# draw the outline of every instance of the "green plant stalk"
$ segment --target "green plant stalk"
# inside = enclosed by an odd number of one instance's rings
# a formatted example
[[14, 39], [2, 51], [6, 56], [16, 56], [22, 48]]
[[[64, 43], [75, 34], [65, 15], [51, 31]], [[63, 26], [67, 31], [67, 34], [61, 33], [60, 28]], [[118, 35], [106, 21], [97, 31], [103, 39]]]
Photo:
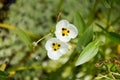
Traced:
[[91, 11], [88, 17], [87, 26], [89, 26], [93, 23], [94, 19], [94, 17], [97, 6], [98, 5], [100, 0], [96, 0], [92, 10]]
[[111, 76], [113, 80], [116, 80], [114, 76], [111, 72], [110, 67], [107, 66], [108, 68], [109, 75]]
[[51, 33], [48, 34], [41, 38], [36, 42], [35, 43], [37, 44], [41, 41], [47, 37], [51, 35]]
[[3, 28], [11, 30], [14, 30], [16, 28], [10, 25], [0, 23], [0, 27]]
[[[4, 24], [0, 23], [0, 28], [2, 28], [10, 30], [15, 30], [16, 28], [16, 27], [6, 24]], [[39, 35], [35, 34], [25, 30], [23, 30], [24, 32], [32, 38], [37, 39], [39, 38]]]
[[24, 66], [14, 67], [7, 70], [8, 74], [9, 73], [8, 77], [11, 77], [16, 74], [17, 71], [25, 70], [32, 69], [36, 69], [34, 70], [39, 69], [41, 70], [43, 67], [39, 65], [34, 65], [32, 66]]
[[120, 76], [120, 74], [119, 73], [111, 72], [114, 76], [115, 75]]
[[112, 23], [111, 21], [111, 25], [115, 25], [120, 19], [120, 16], [118, 16]]
[[113, 80], [106, 75], [102, 75], [97, 77], [96, 76], [95, 80], [102, 80], [104, 78], [108, 80]]
[[59, 4], [58, 5], [57, 14], [56, 19], [56, 23], [59, 21], [61, 14], [62, 7], [63, 3], [64, 0], [60, 0]]
[[110, 25], [111, 15], [113, 7], [113, 0], [110, 5], [111, 6], [108, 12], [107, 21], [106, 27], [107, 25], [106, 29], [108, 29]]
[[105, 29], [100, 25], [96, 23], [96, 25], [102, 29], [105, 33], [108, 38], [112, 41], [119, 44], [120, 42], [120, 35], [114, 32], [108, 32], [107, 29]]
[[100, 25], [97, 23], [95, 23], [97, 26], [106, 32], [108, 32], [107, 29], [105, 29]]

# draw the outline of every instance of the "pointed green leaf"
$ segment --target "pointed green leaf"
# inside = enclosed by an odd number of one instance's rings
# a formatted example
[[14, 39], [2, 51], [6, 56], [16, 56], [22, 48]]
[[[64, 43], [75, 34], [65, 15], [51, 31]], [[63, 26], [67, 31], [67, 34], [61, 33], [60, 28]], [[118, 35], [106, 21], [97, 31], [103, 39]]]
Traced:
[[89, 28], [88, 26], [88, 29], [84, 32], [82, 36], [80, 36], [77, 44], [77, 51], [80, 52], [81, 52], [82, 48], [86, 46], [86, 44], [92, 40], [93, 36], [93, 27], [92, 24]]
[[118, 34], [114, 32], [108, 32], [106, 29], [102, 28], [104, 27], [96, 23], [96, 25], [104, 31], [105, 31], [107, 37], [112, 41], [116, 43], [120, 43], [120, 34]]
[[5, 71], [1, 71], [0, 69], [0, 80], [7, 80], [7, 78], [9, 74], [9, 73]]
[[100, 0], [95, 0], [94, 6], [93, 7], [88, 16], [88, 18], [86, 26], [89, 26], [94, 22], [95, 18], [95, 14], [97, 9], [98, 3], [99, 5]]
[[23, 42], [31, 48], [32, 48], [32, 43], [30, 37], [22, 30], [18, 28], [17, 27], [14, 31], [21, 39]]
[[6, 80], [6, 78], [2, 76], [0, 76], [0, 80]]
[[4, 71], [0, 71], [0, 76], [5, 77], [9, 75], [8, 73]]
[[111, 41], [115, 42], [116, 43], [120, 43], [120, 35], [114, 32], [108, 32], [107, 35]]
[[78, 58], [78, 60], [77, 60], [75, 65], [77, 66], [87, 62], [93, 58], [97, 53], [99, 48], [99, 46], [103, 45], [103, 42], [101, 41], [94, 41], [90, 43], [89, 43], [85, 49], [83, 50]]
[[111, 8], [110, 0], [103, 0], [103, 3], [106, 8]]
[[74, 21], [75, 26], [77, 27], [80, 35], [84, 32], [85, 28], [86, 28], [85, 23], [82, 17], [79, 12], [76, 12], [75, 16]]

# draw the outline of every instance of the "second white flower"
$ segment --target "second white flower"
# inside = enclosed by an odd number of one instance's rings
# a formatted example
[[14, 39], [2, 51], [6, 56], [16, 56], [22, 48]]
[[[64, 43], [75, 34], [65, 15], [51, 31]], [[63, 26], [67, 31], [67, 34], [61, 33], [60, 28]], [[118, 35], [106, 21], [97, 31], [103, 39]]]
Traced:
[[64, 42], [66, 42], [70, 41], [71, 38], [75, 38], [78, 34], [78, 31], [76, 27], [72, 24], [71, 24], [66, 20], [63, 20], [59, 21], [56, 25], [56, 29], [55, 34], [58, 39]]
[[53, 60], [57, 60], [64, 54], [68, 51], [68, 44], [59, 40], [60, 39], [54, 38], [49, 39], [46, 43], [45, 46], [45, 49], [46, 47], [48, 57]]

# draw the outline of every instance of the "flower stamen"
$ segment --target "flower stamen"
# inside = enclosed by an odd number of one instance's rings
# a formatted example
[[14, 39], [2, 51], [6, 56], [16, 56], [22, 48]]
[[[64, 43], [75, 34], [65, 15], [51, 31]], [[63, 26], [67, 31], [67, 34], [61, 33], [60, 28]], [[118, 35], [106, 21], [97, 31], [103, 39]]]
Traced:
[[62, 36], [68, 36], [68, 35], [70, 31], [67, 29], [66, 28], [62, 28]]
[[52, 43], [53, 49], [55, 51], [57, 51], [60, 47], [61, 45], [57, 43]]

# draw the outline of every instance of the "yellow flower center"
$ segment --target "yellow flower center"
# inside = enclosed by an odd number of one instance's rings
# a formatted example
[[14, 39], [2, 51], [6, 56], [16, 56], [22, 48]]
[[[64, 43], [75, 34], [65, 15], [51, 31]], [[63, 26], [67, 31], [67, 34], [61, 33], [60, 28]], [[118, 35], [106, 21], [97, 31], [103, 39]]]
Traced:
[[64, 28], [62, 28], [62, 36], [68, 36], [68, 35], [70, 32], [68, 29]]
[[57, 51], [60, 47], [61, 45], [57, 43], [52, 43], [53, 49], [55, 51]]

